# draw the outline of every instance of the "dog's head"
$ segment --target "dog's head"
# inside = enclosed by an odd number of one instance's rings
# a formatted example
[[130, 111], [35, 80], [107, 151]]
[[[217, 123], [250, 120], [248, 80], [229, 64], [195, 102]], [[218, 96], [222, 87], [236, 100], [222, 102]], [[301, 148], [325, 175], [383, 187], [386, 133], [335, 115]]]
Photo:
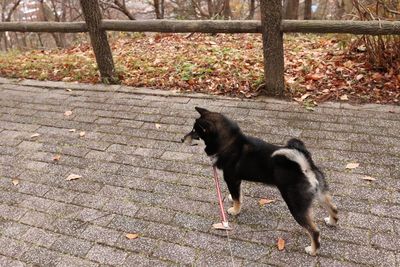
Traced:
[[217, 154], [221, 148], [225, 147], [228, 143], [229, 145], [235, 137], [240, 131], [238, 125], [221, 114], [216, 112], [212, 112], [206, 109], [198, 107], [195, 107], [196, 111], [200, 114], [200, 118], [196, 119], [192, 130], [182, 138], [182, 142], [186, 143], [190, 145], [192, 142], [192, 140], [203, 140], [206, 146], [205, 151], [209, 156]]

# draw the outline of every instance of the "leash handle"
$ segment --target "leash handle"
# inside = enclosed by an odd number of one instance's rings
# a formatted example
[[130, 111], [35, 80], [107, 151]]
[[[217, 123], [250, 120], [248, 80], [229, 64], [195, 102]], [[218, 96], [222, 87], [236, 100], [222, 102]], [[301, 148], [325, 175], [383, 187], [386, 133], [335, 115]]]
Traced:
[[218, 199], [219, 204], [220, 208], [220, 214], [222, 225], [226, 228], [228, 228], [229, 227], [228, 222], [226, 218], [225, 212], [224, 210], [223, 203], [220, 186], [219, 183], [218, 175], [217, 171], [216, 166], [213, 166], [214, 180], [216, 188]]

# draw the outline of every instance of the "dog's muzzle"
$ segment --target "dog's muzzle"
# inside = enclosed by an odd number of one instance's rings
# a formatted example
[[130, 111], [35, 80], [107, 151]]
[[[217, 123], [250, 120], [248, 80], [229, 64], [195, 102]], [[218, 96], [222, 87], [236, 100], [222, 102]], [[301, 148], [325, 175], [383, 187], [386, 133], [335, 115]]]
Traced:
[[198, 140], [200, 139], [196, 131], [193, 128], [193, 130], [184, 136], [181, 140], [181, 142], [186, 144], [189, 145], [196, 145], [198, 144], [193, 144], [193, 140]]

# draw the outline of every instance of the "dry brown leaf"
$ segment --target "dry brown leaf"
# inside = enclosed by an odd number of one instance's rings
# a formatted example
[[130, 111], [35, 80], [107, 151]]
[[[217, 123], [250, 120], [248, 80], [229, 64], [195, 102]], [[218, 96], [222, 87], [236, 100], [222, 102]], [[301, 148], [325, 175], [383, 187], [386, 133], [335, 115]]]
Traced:
[[279, 251], [283, 250], [285, 247], [285, 240], [281, 238], [278, 238], [277, 245]]
[[220, 223], [216, 223], [212, 225], [213, 228], [217, 230], [232, 230], [232, 228], [228, 225], [230, 224], [226, 224], [226, 225], [221, 222]]
[[363, 176], [361, 179], [368, 181], [376, 181], [376, 178], [374, 178], [370, 176]]
[[17, 186], [19, 184], [19, 180], [17, 179], [13, 179], [12, 182], [14, 186]]
[[348, 101], [349, 99], [347, 95], [345, 94], [346, 95], [342, 95], [340, 98], [340, 100], [344, 101]]
[[362, 79], [364, 76], [363, 74], [360, 74], [356, 76], [356, 80], [358, 81]]
[[62, 156], [58, 154], [53, 157], [53, 161], [59, 161], [61, 157]]
[[299, 98], [294, 98], [294, 100], [298, 102], [302, 102], [312, 94], [307, 93], [305, 94], [304, 94]]
[[85, 131], [81, 131], [79, 134], [80, 137], [84, 137], [86, 133]]
[[126, 233], [126, 238], [130, 240], [138, 238], [140, 236], [136, 233], [128, 233], [127, 235]]
[[38, 133], [36, 133], [32, 135], [31, 134], [30, 138], [34, 138], [40, 136], [40, 134]]
[[358, 167], [359, 167], [359, 163], [348, 163], [345, 168], [348, 169], [354, 169]]
[[258, 203], [259, 203], [260, 206], [264, 206], [264, 205], [272, 203], [276, 201], [277, 200], [271, 199], [267, 199], [261, 198]]
[[305, 94], [300, 97], [301, 101], [303, 101], [308, 97], [311, 95], [308, 93], [307, 93]]
[[65, 111], [64, 114], [65, 116], [69, 116], [72, 115], [72, 111], [68, 110], [69, 111]]
[[82, 176], [75, 174], [70, 174], [65, 180], [69, 181], [74, 180], [81, 178], [82, 178]]
[[309, 80], [312, 79], [310, 80], [316, 81], [321, 80], [319, 79], [323, 78], [323, 75], [319, 74], [307, 74], [305, 78]]

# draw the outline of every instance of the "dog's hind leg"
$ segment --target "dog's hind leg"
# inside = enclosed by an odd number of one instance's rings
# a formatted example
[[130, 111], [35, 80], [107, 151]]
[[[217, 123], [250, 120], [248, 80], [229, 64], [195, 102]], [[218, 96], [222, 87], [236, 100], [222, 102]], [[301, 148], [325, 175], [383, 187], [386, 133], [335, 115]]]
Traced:
[[336, 206], [332, 203], [332, 199], [329, 193], [327, 192], [321, 192], [319, 196], [319, 201], [322, 206], [328, 211], [330, 217], [324, 218], [325, 223], [330, 226], [334, 226], [337, 224], [338, 218], [338, 211]]
[[239, 214], [241, 210], [242, 198], [241, 185], [241, 181], [232, 181], [226, 180], [227, 186], [230, 193], [231, 199], [232, 197], [233, 206], [228, 209], [227, 212], [231, 215], [237, 215]]
[[312, 203], [313, 195], [305, 193], [301, 194], [296, 190], [290, 192], [285, 190], [280, 190], [284, 199], [288, 206], [289, 210], [299, 225], [303, 227], [307, 232], [309, 236], [311, 241], [311, 245], [306, 247], [305, 250], [309, 255], [315, 256], [320, 248], [320, 234], [319, 230], [316, 225], [313, 218], [313, 214], [311, 205]]

